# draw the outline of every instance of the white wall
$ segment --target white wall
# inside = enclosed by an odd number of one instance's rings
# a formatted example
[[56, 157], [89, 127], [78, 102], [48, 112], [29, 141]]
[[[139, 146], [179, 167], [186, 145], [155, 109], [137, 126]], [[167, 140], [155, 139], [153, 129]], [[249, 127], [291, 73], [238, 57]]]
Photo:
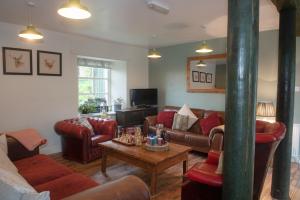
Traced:
[[115, 102], [112, 102], [118, 98], [122, 98], [125, 102], [125, 105], [122, 106], [129, 106], [129, 101], [128, 97], [129, 95], [127, 91], [127, 63], [124, 61], [113, 61], [111, 73], [111, 96], [112, 104]]
[[[42, 135], [48, 139], [48, 144], [41, 151], [45, 153], [52, 153], [61, 151], [60, 139], [54, 131], [53, 127], [56, 121], [77, 116], [78, 101], [76, 56], [80, 55], [126, 61], [127, 65], [127, 95], [130, 88], [135, 88], [148, 87], [148, 68], [147, 49], [126, 45], [78, 36], [54, 32], [53, 31], [41, 30], [45, 37], [44, 41], [37, 43], [31, 43], [20, 40], [16, 34], [24, 27], [0, 22], [0, 46], [33, 49], [33, 76], [7, 75], [0, 74], [0, 132], [16, 130], [30, 127], [35, 128], [40, 131]], [[63, 77], [39, 76], [36, 75], [36, 50], [42, 50], [60, 52], [63, 54]], [[0, 56], [0, 65], [2, 69], [2, 50]]]

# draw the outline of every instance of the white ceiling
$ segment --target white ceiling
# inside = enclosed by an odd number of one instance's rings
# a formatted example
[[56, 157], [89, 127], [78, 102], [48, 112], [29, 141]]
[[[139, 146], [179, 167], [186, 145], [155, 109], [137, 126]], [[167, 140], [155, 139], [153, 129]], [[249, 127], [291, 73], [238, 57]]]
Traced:
[[[68, 0], [28, 0], [37, 4], [32, 13], [33, 23], [40, 28], [61, 32], [77, 34], [85, 36], [134, 45], [149, 47], [159, 47], [220, 37], [226, 36], [227, 30], [227, 0], [159, 0], [171, 7], [168, 15], [161, 14], [149, 9], [146, 4], [146, 0], [81, 0], [81, 2], [88, 6], [92, 14], [92, 18], [82, 21], [76, 21], [63, 18], [56, 13], [58, 7]], [[27, 9], [25, 0], [0, 0], [0, 21], [23, 25], [27, 25]], [[279, 16], [274, 5], [268, 0], [260, 0], [260, 31], [278, 29]], [[153, 35], [158, 36], [152, 39]]]

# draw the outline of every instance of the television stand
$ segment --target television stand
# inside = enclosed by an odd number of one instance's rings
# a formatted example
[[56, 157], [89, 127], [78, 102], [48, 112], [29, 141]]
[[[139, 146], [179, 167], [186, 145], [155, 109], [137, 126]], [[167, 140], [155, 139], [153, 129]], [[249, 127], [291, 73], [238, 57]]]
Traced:
[[116, 118], [118, 125], [118, 126], [127, 127], [134, 126], [143, 125], [144, 121], [147, 116], [157, 115], [158, 109], [158, 107], [156, 106], [151, 106], [149, 107], [144, 107], [140, 108], [136, 107], [124, 109], [122, 110], [116, 111]]

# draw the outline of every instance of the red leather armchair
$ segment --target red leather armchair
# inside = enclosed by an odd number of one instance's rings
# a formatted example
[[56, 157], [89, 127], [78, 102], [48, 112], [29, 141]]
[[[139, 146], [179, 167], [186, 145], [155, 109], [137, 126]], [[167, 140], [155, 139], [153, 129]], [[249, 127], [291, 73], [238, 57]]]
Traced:
[[60, 121], [56, 123], [54, 128], [57, 134], [61, 135], [62, 141], [62, 152], [65, 159], [73, 160], [85, 163], [89, 162], [101, 157], [101, 149], [98, 145], [98, 143], [108, 141], [114, 138], [117, 128], [117, 124], [115, 120], [111, 120], [96, 118], [88, 118], [88, 120], [92, 126], [94, 131], [94, 136], [89, 129], [73, 122], [78, 119], [74, 118], [76, 119], [71, 119]]
[[[208, 158], [202, 163], [198, 163], [193, 166], [185, 175], [185, 179], [182, 188], [182, 200], [222, 200], [222, 194], [223, 176], [215, 173], [218, 166], [220, 152], [216, 151], [210, 151], [208, 154]], [[284, 124], [279, 122], [274, 123], [270, 123], [262, 121], [256, 121], [256, 128], [255, 153], [254, 175], [253, 196], [253, 200], [259, 200], [260, 196], [262, 190], [266, 175], [275, 151], [278, 145], [285, 135], [286, 129]]]

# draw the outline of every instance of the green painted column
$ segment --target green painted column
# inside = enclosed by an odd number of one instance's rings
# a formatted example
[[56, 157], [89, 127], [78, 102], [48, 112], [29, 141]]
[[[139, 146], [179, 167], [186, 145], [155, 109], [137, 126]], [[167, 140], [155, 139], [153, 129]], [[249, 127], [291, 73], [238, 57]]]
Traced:
[[228, 48], [227, 53], [228, 57], [227, 62], [227, 78], [225, 124], [226, 128], [225, 132], [224, 149], [224, 173], [223, 196], [223, 200], [252, 200], [253, 188], [254, 149], [255, 131], [255, 114], [257, 82], [258, 44], [258, 36], [259, 0], [228, 0], [228, 37], [227, 42]]
[[280, 9], [279, 42], [278, 77], [277, 106], [276, 120], [286, 123], [287, 129], [286, 135], [283, 141], [279, 145], [274, 157], [272, 184], [271, 194], [273, 198], [281, 200], [289, 200], [290, 177], [291, 157], [292, 137], [293, 127], [294, 105], [295, 81], [296, 38], [296, 8], [292, 6], [284, 8]]

